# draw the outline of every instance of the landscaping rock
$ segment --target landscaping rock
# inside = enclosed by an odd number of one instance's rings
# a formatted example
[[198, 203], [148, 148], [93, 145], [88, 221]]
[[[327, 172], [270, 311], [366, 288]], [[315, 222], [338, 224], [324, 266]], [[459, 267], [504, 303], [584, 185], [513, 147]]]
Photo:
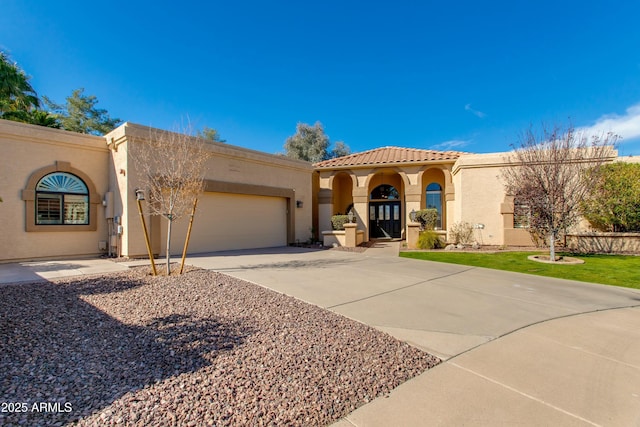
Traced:
[[[223, 274], [193, 269], [180, 276], [150, 277], [146, 267], [122, 273], [59, 280], [53, 283], [16, 284], [0, 287], [0, 388], [3, 402], [24, 402], [30, 410], [0, 413], [0, 425], [63, 425], [74, 421], [81, 426], [106, 425], [149, 426], [182, 425], [326, 425], [340, 419], [358, 407], [390, 392], [393, 388], [439, 363], [438, 359], [374, 329], [312, 305]], [[33, 411], [33, 404], [49, 403], [49, 411]]]

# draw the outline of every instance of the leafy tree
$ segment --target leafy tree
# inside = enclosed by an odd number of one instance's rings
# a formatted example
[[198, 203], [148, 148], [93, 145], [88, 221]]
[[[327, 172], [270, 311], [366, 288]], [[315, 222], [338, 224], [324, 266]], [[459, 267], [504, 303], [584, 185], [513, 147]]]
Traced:
[[[27, 76], [24, 71], [15, 64], [11, 62], [7, 54], [0, 50], [0, 117], [4, 118], [11, 119], [11, 114], [6, 118], [4, 114], [19, 112], [28, 112], [39, 107], [40, 103], [36, 92], [29, 82], [30, 77]], [[14, 113], [14, 121], [16, 116]]]
[[35, 110], [30, 112], [29, 113], [26, 122], [32, 124], [46, 127], [55, 128], [61, 128], [61, 124], [57, 117], [49, 112], [42, 110]]
[[47, 127], [60, 129], [61, 125], [56, 115], [46, 111], [38, 109], [27, 111], [22, 110], [5, 112], [1, 117], [4, 119], [26, 123]]
[[350, 153], [349, 147], [343, 142], [338, 142], [332, 152], [329, 151], [330, 142], [328, 137], [325, 133], [321, 122], [316, 122], [313, 126], [303, 123], [297, 123], [296, 134], [286, 139], [284, 147], [286, 156], [291, 158], [308, 161], [313, 163], [340, 156], [346, 155]]
[[599, 170], [587, 171], [585, 178], [588, 182], [591, 188], [590, 194], [582, 204], [583, 215], [596, 230], [622, 232], [631, 231], [640, 231], [640, 163], [633, 163], [617, 162], [602, 166]]
[[46, 97], [42, 97], [45, 103], [57, 117], [63, 129], [84, 134], [103, 135], [111, 131], [123, 121], [117, 118], [111, 118], [106, 110], [97, 108], [96, 105], [98, 102], [96, 95], [84, 95], [84, 89], [80, 88], [73, 91], [71, 95], [67, 97], [64, 105], [57, 104]]
[[604, 163], [612, 160], [615, 155], [613, 147], [619, 136], [612, 134], [588, 136], [577, 132], [571, 125], [565, 130], [555, 125], [551, 130], [543, 127], [541, 134], [536, 134], [531, 128], [521, 136], [519, 146], [504, 159], [511, 165], [503, 169], [502, 175], [507, 193], [513, 195], [531, 209], [529, 232], [548, 237], [550, 252], [550, 260], [555, 261], [555, 246], [559, 236], [579, 221], [581, 217], [580, 206], [590, 192], [590, 184], [582, 178], [586, 170], [597, 172]]
[[351, 154], [350, 148], [343, 141], [339, 141], [334, 144], [334, 147], [330, 154], [329, 158], [336, 158], [344, 156]]
[[206, 140], [220, 143], [224, 143], [227, 141], [223, 139], [220, 136], [219, 132], [215, 129], [205, 126], [197, 133], [198, 137]]

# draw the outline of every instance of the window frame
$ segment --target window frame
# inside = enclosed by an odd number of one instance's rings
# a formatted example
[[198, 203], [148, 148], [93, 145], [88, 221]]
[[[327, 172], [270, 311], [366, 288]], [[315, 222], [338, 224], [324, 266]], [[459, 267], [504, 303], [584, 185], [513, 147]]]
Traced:
[[[59, 232], [82, 231], [97, 231], [98, 211], [97, 206], [102, 204], [101, 195], [97, 193], [95, 185], [89, 176], [83, 172], [71, 166], [70, 162], [57, 161], [52, 165], [41, 168], [33, 172], [30, 176], [25, 187], [22, 191], [22, 199], [25, 203], [25, 231], [30, 232]], [[86, 186], [87, 192], [85, 195], [87, 198], [87, 223], [83, 224], [37, 224], [37, 193], [46, 193], [36, 189], [39, 182], [46, 176], [56, 172], [64, 172], [75, 176]], [[61, 209], [61, 215], [64, 215], [64, 205]], [[60, 193], [52, 192], [49, 194], [62, 194]]]
[[532, 209], [530, 205], [521, 202], [518, 198], [514, 198], [513, 207], [513, 229], [530, 229]]
[[[441, 184], [437, 182], [430, 182], [425, 188], [425, 205], [426, 209], [434, 209], [429, 207], [429, 195], [433, 196], [438, 195], [439, 206], [435, 208], [438, 213], [434, 230], [442, 230], [443, 203], [443, 188]], [[438, 185], [438, 190], [428, 190], [433, 185]]]
[[[45, 225], [43, 226], [58, 225], [70, 226], [73, 225], [86, 225], [90, 224], [89, 191], [87, 185], [81, 178], [68, 172], [57, 171], [43, 176], [36, 185], [35, 216], [36, 225]], [[80, 190], [81, 191], [74, 191], [70, 188], [63, 189], [57, 188], [53, 188], [47, 189], [44, 181], [56, 174], [62, 175]], [[70, 218], [68, 209], [73, 206], [70, 205], [80, 203], [83, 205], [82, 214], [85, 218], [79, 222]], [[47, 216], [54, 219], [45, 220], [41, 219], [41, 212], [46, 212], [41, 207], [41, 200], [58, 200], [57, 207], [57, 211], [50, 208], [46, 210]], [[82, 197], [83, 201], [74, 201], [72, 199]]]
[[389, 184], [381, 184], [376, 187], [370, 192], [369, 196], [369, 200], [373, 200], [377, 201], [386, 200], [396, 201], [400, 200], [400, 194], [398, 190], [393, 186]]

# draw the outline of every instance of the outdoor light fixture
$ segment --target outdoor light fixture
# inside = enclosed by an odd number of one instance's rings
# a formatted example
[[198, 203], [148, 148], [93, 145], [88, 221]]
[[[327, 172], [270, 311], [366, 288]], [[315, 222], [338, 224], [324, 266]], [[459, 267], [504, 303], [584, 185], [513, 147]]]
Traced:
[[136, 191], [135, 192], [136, 198], [139, 201], [143, 201], [145, 200], [144, 191], [138, 188], [134, 190]]
[[410, 220], [413, 222], [415, 222], [416, 218], [416, 213], [414, 209], [413, 208], [409, 215], [410, 216]]
[[350, 223], [353, 223], [354, 217], [354, 215], [353, 210], [350, 210], [348, 214], [348, 218]]

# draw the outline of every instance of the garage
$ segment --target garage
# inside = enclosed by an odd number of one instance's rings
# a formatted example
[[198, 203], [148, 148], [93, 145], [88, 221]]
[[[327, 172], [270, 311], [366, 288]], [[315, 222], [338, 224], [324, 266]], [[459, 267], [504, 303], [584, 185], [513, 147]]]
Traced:
[[[288, 199], [283, 197], [252, 195], [216, 192], [206, 192], [199, 198], [189, 246], [189, 253], [199, 253], [216, 251], [287, 246], [287, 223], [288, 219], [287, 210]], [[187, 216], [174, 223], [172, 234], [171, 250], [172, 254], [180, 254], [182, 250], [189, 220]], [[166, 254], [166, 221], [162, 221], [162, 252]]]

